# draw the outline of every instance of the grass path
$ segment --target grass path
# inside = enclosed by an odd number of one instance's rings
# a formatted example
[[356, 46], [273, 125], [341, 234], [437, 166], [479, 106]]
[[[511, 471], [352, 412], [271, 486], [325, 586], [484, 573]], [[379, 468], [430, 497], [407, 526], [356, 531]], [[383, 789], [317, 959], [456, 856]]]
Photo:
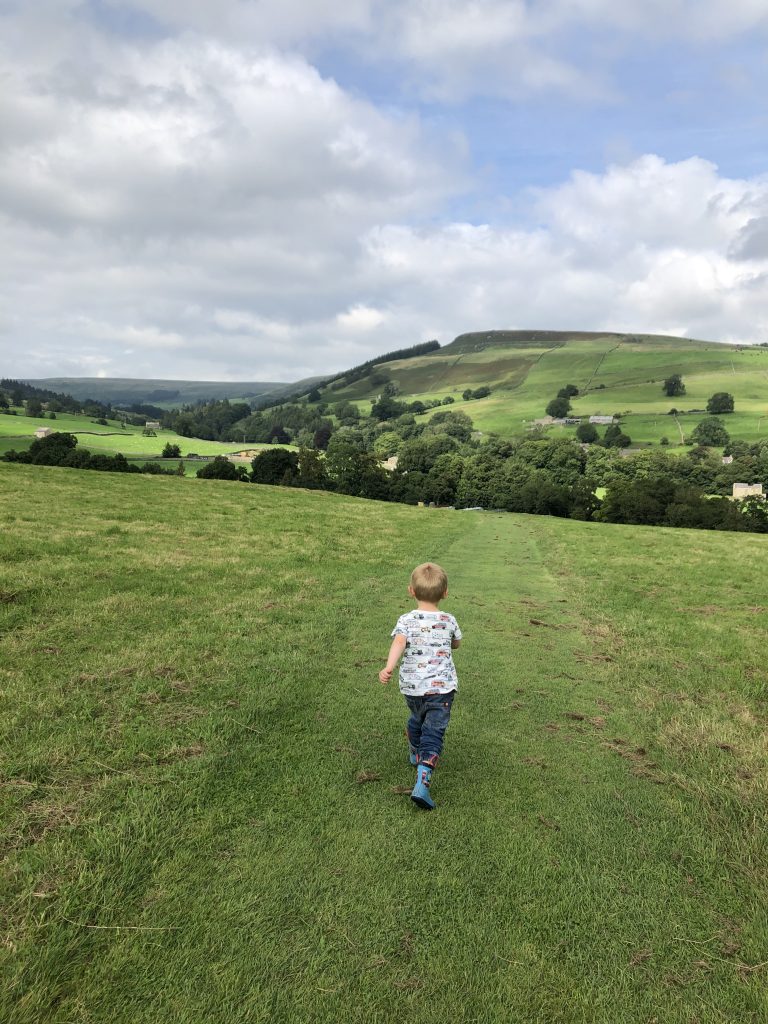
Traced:
[[[0, 795], [4, 817], [1, 1016], [11, 1024], [388, 1021], [604, 1024], [757, 1024], [765, 1018], [766, 918], [764, 617], [749, 608], [768, 604], [760, 568], [766, 539], [597, 526], [529, 517], [418, 510], [326, 495], [195, 480], [142, 480], [0, 465], [2, 712]], [[457, 656], [461, 688], [433, 791], [438, 808], [426, 815], [395, 790], [410, 785], [402, 698], [376, 681], [413, 563], [438, 559], [450, 573], [450, 600], [467, 638]], [[726, 559], [734, 576], [722, 585]]]

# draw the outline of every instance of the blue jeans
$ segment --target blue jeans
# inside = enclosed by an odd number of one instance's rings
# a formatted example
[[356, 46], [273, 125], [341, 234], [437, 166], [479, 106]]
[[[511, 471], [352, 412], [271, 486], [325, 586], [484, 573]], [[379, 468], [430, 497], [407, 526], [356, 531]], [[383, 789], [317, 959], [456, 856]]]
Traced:
[[411, 713], [406, 726], [408, 738], [411, 745], [418, 753], [420, 762], [434, 767], [443, 748], [444, 735], [447, 728], [456, 691], [446, 693], [418, 696], [405, 695], [406, 702]]

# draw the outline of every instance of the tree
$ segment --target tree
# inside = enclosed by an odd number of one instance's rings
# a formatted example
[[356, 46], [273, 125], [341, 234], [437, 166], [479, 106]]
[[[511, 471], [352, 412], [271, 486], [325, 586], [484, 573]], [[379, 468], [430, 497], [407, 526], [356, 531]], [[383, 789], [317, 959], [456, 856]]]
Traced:
[[314, 448], [318, 450], [327, 450], [333, 431], [331, 424], [326, 422], [321, 424], [314, 433], [313, 440]]
[[686, 388], [682, 380], [681, 374], [674, 374], [664, 380], [662, 387], [665, 394], [670, 397], [680, 396], [686, 394]]
[[381, 458], [386, 459], [398, 454], [401, 447], [404, 442], [400, 435], [394, 431], [385, 431], [376, 438], [373, 445], [374, 452]]
[[318, 450], [304, 447], [298, 452], [298, 474], [295, 481], [296, 486], [311, 489], [326, 489], [328, 481], [323, 458]]
[[253, 483], [276, 485], [289, 485], [293, 483], [298, 471], [298, 457], [296, 453], [283, 448], [264, 449], [252, 461], [251, 479]]
[[595, 425], [587, 422], [578, 425], [576, 429], [576, 438], [582, 443], [592, 444], [598, 440], [599, 435]]
[[455, 399], [451, 396], [447, 396], [442, 399], [442, 405], [447, 405], [454, 404]]
[[708, 413], [713, 414], [725, 414], [734, 412], [734, 399], [731, 394], [724, 392], [719, 392], [714, 394], [709, 398], [706, 408]]
[[166, 443], [162, 452], [162, 458], [180, 458], [181, 454], [180, 446], [177, 444], [172, 444], [170, 442]]
[[621, 448], [626, 448], [630, 446], [631, 442], [631, 438], [623, 432], [618, 424], [611, 424], [606, 429], [603, 442], [606, 447]]
[[454, 438], [446, 434], [424, 434], [420, 437], [406, 441], [402, 446], [398, 455], [398, 470], [402, 472], [419, 471], [427, 474], [440, 456], [453, 452], [457, 449], [458, 443]]
[[467, 441], [471, 436], [473, 425], [471, 418], [465, 413], [458, 411], [441, 410], [433, 415], [426, 428], [426, 432], [433, 433], [444, 433], [456, 438], [460, 441]]
[[406, 409], [405, 404], [396, 400], [392, 395], [387, 393], [387, 389], [391, 386], [388, 384], [383, 393], [371, 407], [371, 417], [380, 421], [385, 421], [399, 417]]
[[555, 418], [561, 418], [566, 417], [571, 408], [571, 404], [568, 398], [562, 397], [551, 399], [546, 408], [546, 414]]
[[237, 480], [247, 480], [247, 472], [244, 466], [234, 464], [224, 456], [218, 455], [211, 462], [197, 470], [196, 477], [206, 479]]
[[360, 413], [358, 407], [352, 402], [346, 400], [336, 404], [332, 410], [342, 425], [347, 425], [356, 423], [360, 418]]
[[557, 394], [557, 397], [563, 398], [569, 398], [577, 396], [579, 393], [579, 389], [572, 384], [568, 384], [560, 389]]
[[720, 419], [714, 416], [708, 416], [701, 420], [691, 433], [691, 439], [698, 444], [709, 447], [719, 447], [728, 444], [730, 438], [728, 432]]
[[29, 398], [25, 404], [25, 414], [29, 417], [33, 417], [38, 418], [42, 416], [43, 409], [42, 408], [42, 403], [37, 399]]

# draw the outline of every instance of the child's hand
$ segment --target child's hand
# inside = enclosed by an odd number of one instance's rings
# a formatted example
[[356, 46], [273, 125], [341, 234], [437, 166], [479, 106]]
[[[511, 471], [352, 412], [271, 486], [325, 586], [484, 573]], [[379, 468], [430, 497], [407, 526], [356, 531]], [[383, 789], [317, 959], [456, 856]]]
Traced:
[[386, 667], [380, 671], [379, 675], [379, 679], [380, 683], [384, 685], [388, 684], [391, 679], [393, 673], [393, 669]]

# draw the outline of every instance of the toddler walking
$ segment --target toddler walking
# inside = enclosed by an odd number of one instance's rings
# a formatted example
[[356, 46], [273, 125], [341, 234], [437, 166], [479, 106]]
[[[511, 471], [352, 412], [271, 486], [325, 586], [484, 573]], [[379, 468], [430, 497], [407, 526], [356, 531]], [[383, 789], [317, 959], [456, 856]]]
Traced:
[[430, 794], [431, 777], [441, 751], [458, 683], [451, 651], [459, 647], [462, 635], [456, 619], [437, 607], [448, 594], [447, 574], [438, 564], [428, 562], [418, 566], [412, 571], [408, 592], [417, 602], [416, 609], [400, 616], [392, 633], [393, 640], [386, 665], [379, 673], [380, 683], [388, 684], [399, 659], [403, 656], [399, 676], [399, 687], [404, 696], [410, 712], [406, 729], [409, 742], [411, 763], [417, 766], [417, 778], [410, 798], [423, 809], [430, 810], [435, 806]]

